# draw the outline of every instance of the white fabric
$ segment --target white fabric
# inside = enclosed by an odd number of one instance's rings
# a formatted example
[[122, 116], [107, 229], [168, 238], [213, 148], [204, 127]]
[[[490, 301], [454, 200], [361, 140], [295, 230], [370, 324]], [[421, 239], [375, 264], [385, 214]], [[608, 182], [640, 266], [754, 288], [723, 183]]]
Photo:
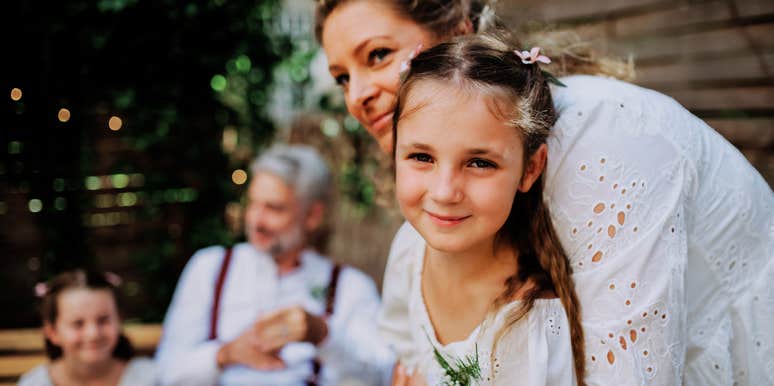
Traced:
[[[130, 360], [127, 364], [117, 386], [153, 386], [157, 384], [155, 366], [151, 359], [139, 357]], [[49, 364], [42, 364], [30, 370], [21, 377], [17, 386], [54, 386], [49, 374]]]
[[[582, 307], [586, 347], [587, 385], [755, 385], [774, 384], [774, 287], [768, 284], [774, 280], [774, 194], [759, 174], [731, 144], [669, 97], [623, 82], [591, 76], [574, 76], [561, 79], [568, 87], [551, 89], [560, 118], [549, 137], [544, 199], [550, 208], [554, 225], [574, 269], [573, 277]], [[409, 322], [408, 292], [415, 284], [411, 276], [410, 244], [422, 241], [414, 229], [405, 224], [395, 237], [387, 266], [380, 323], [385, 336], [404, 362], [417, 361]]]
[[292, 343], [281, 349], [280, 356], [287, 365], [287, 369], [276, 371], [257, 371], [244, 366], [231, 366], [222, 371], [217, 368], [216, 356], [221, 344], [237, 337], [264, 313], [298, 304], [314, 315], [323, 315], [325, 306], [324, 292], [328, 285], [333, 265], [329, 260], [311, 251], [305, 251], [301, 257], [301, 265], [292, 273], [278, 277], [276, 264], [270, 256], [257, 250], [246, 242], [234, 247], [231, 261], [222, 291], [218, 327], [218, 341], [208, 341], [211, 311], [215, 285], [225, 252], [222, 247], [211, 247], [199, 251], [191, 258], [181, 277], [164, 323], [162, 338], [157, 353], [162, 383], [166, 385], [303, 385], [312, 373], [311, 359], [318, 353], [323, 363], [322, 383], [328, 385], [353, 381], [368, 385], [379, 384], [388, 378], [394, 359], [391, 353], [377, 336], [375, 316], [380, 302], [373, 280], [354, 268], [342, 268], [339, 277], [333, 314], [328, 321], [328, 336], [318, 349], [308, 343]]
[[535, 386], [571, 385], [575, 383], [572, 350], [569, 333], [569, 322], [559, 299], [538, 299], [528, 314], [501, 337], [495, 350], [494, 338], [503, 326], [505, 318], [509, 312], [519, 306], [520, 302], [516, 301], [504, 306], [472, 332], [467, 339], [442, 345], [437, 339], [424, 302], [421, 290], [421, 281], [425, 249], [425, 242], [413, 243], [406, 256], [410, 259], [412, 282], [417, 284], [410, 288], [408, 303], [408, 320], [415, 353], [413, 368], [424, 376], [428, 385], [440, 385], [446, 380], [444, 371], [436, 359], [433, 350], [434, 346], [451, 363], [468, 358], [477, 358], [481, 372], [480, 384], [510, 386], [514, 385]]

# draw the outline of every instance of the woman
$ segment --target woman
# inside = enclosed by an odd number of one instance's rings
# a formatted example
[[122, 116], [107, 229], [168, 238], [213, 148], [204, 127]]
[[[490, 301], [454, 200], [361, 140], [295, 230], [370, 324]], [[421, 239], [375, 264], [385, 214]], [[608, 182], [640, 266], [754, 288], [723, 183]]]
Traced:
[[[559, 118], [549, 139], [544, 198], [552, 211], [552, 220], [572, 265], [583, 316], [588, 384], [773, 384], [774, 376], [774, 334], [764, 327], [774, 323], [774, 291], [766, 284], [774, 275], [771, 256], [774, 252], [774, 196], [766, 183], [733, 146], [671, 99], [657, 93], [614, 80], [587, 76], [573, 76], [560, 79], [566, 86], [551, 89]], [[455, 35], [478, 32], [493, 24], [490, 9], [477, 1], [376, 1], [323, 1], [318, 8], [317, 35], [329, 60], [331, 73], [344, 90], [347, 107], [384, 149], [391, 152], [392, 138], [391, 124], [401, 65], [419, 47], [430, 47]], [[404, 226], [394, 240], [386, 273], [382, 327], [405, 363], [410, 364], [414, 355], [408, 329], [406, 295], [413, 285], [406, 253], [420, 238], [410, 226]], [[602, 63], [591, 61], [584, 68], [568, 66], [570, 73], [610, 73]], [[554, 56], [555, 61], [573, 64], [572, 60]]]

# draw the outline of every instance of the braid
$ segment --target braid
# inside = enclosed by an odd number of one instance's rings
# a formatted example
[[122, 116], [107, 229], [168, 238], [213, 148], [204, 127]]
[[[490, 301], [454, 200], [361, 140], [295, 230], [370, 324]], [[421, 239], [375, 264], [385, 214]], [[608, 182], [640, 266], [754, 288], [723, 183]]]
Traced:
[[516, 202], [504, 227], [502, 237], [508, 239], [519, 252], [517, 260], [517, 273], [506, 280], [505, 289], [492, 305], [494, 310], [511, 301], [519, 287], [531, 280], [534, 286], [521, 297], [522, 304], [508, 315], [502, 328], [496, 332], [492, 355], [496, 352], [497, 342], [511, 327], [528, 313], [534, 305], [535, 300], [545, 291], [552, 290], [556, 293], [564, 308], [570, 327], [570, 337], [578, 386], [585, 386], [585, 361], [584, 336], [581, 323], [581, 310], [571, 275], [571, 267], [552, 225], [549, 210], [542, 198], [543, 194], [542, 177], [540, 177], [529, 192], [517, 194]]
[[572, 271], [566, 256], [551, 223], [549, 210], [541, 199], [535, 209], [532, 219], [530, 238], [541, 266], [549, 274], [555, 290], [565, 310], [570, 326], [570, 335], [576, 374], [579, 386], [585, 385], [584, 379], [585, 373], [585, 360], [584, 337], [581, 321], [581, 309], [571, 276]]

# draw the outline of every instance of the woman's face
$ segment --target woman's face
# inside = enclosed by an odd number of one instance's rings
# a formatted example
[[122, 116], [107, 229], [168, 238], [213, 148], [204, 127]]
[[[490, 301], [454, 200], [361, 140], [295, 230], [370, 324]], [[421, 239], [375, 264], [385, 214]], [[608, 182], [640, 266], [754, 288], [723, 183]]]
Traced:
[[407, 60], [412, 52], [420, 46], [427, 48], [434, 45], [438, 42], [433, 33], [398, 14], [384, 2], [360, 1], [353, 1], [340, 6], [329, 15], [323, 25], [322, 38], [322, 45], [329, 63], [329, 71], [339, 85], [343, 88], [345, 95], [345, 102], [349, 111], [378, 142], [383, 151], [390, 152], [392, 148], [392, 117], [396, 101], [401, 63]]

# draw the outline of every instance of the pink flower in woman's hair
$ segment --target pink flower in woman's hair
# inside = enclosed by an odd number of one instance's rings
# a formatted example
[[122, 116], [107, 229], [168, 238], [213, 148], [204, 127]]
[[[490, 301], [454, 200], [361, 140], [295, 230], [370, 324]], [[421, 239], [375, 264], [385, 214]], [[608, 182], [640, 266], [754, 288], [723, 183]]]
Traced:
[[36, 296], [41, 298], [45, 296], [46, 295], [48, 291], [48, 287], [46, 283], [44, 282], [40, 282], [35, 285], [34, 289], [35, 293]]
[[531, 64], [537, 62], [548, 64], [552, 62], [547, 56], [539, 54], [540, 50], [540, 47], [534, 47], [529, 51], [522, 51], [514, 50], [514, 53], [521, 59], [522, 63], [527, 64]]
[[410, 67], [411, 60], [413, 60], [421, 51], [423, 47], [423, 43], [420, 43], [411, 51], [407, 59], [401, 62], [399, 70], [399, 73], [403, 73], [407, 71]]

